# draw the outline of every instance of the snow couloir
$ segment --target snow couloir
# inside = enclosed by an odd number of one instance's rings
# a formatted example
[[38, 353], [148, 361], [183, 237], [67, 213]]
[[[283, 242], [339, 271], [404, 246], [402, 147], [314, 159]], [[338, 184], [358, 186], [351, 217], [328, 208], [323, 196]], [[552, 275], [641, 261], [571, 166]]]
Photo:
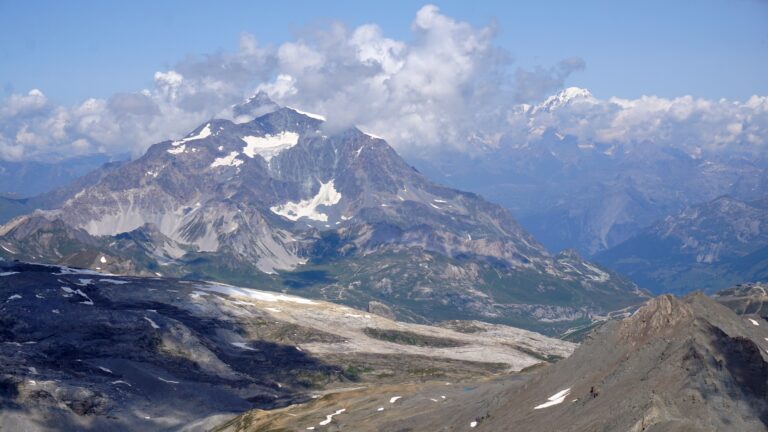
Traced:
[[274, 213], [280, 215], [290, 220], [295, 221], [303, 217], [317, 221], [328, 222], [328, 215], [317, 210], [321, 206], [331, 206], [339, 203], [343, 195], [334, 188], [334, 180], [332, 179], [326, 183], [321, 183], [319, 191], [314, 197], [296, 202], [288, 202], [284, 204], [273, 206], [269, 209]]

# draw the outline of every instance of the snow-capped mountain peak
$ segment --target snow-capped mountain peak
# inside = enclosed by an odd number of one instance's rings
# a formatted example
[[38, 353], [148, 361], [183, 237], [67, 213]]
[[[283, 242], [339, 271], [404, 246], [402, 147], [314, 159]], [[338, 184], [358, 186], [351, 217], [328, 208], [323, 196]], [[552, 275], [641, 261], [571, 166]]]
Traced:
[[[32, 258], [124, 273], [153, 274], [162, 267], [162, 275], [209, 277], [277, 283], [283, 278], [330, 264], [340, 277], [333, 285], [360, 291], [349, 298], [371, 299], [374, 292], [394, 298], [419, 298], [418, 315], [436, 301], [471, 317], [516, 315], [518, 310], [530, 317], [560, 317], [562, 313], [549, 308], [550, 294], [542, 298], [543, 308], [520, 305], [525, 295], [509, 296], [521, 277], [535, 281], [520, 288], [522, 294], [543, 285], [558, 293], [551, 298], [569, 294], [586, 299], [578, 305], [601, 312], [617, 304], [625, 305], [637, 299], [636, 287], [577, 258], [553, 257], [516, 223], [509, 212], [476, 196], [435, 184], [406, 163], [384, 140], [375, 138], [357, 129], [323, 130], [323, 122], [316, 116], [271, 103], [269, 112], [245, 123], [212, 118], [179, 141], [165, 141], [152, 146], [145, 155], [109, 172], [54, 211], [26, 216], [0, 229], [0, 247], [0, 258]], [[498, 309], [497, 296], [510, 305]], [[110, 257], [109, 265], [97, 261], [100, 256]], [[40, 242], [50, 232], [56, 240]], [[249, 102], [268, 101], [262, 95]]]
[[533, 112], [542, 111], [551, 111], [571, 103], [578, 100], [584, 101], [593, 100], [594, 97], [590, 91], [586, 89], [577, 87], [568, 87], [554, 95], [550, 96], [541, 103], [537, 105], [533, 108]]
[[280, 108], [265, 92], [260, 91], [255, 94], [243, 102], [232, 107], [232, 115], [236, 123], [241, 123], [253, 120], [253, 119], [265, 114], [272, 112]]

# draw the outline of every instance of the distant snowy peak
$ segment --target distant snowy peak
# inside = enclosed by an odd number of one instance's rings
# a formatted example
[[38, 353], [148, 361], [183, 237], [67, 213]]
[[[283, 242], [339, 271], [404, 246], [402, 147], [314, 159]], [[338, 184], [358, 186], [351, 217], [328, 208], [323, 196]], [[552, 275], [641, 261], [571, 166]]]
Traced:
[[593, 97], [590, 91], [586, 89], [577, 87], [569, 87], [559, 92], [557, 96], [567, 99], [571, 99], [577, 97]]
[[232, 106], [231, 111], [232, 118], [236, 124], [246, 123], [266, 114], [272, 113], [284, 108], [314, 120], [325, 122], [327, 118], [320, 114], [310, 112], [291, 106], [282, 106], [273, 101], [265, 92], [260, 91], [249, 98], [242, 103]]
[[[269, 163], [277, 155], [297, 145], [301, 136], [317, 136], [321, 133], [320, 125], [326, 118], [320, 115], [303, 111], [296, 108], [279, 106], [262, 94], [258, 94], [247, 101], [254, 106], [258, 102], [270, 105], [270, 111], [255, 118], [246, 117], [236, 118], [234, 122], [224, 119], [213, 119], [191, 132], [186, 137], [165, 144], [167, 153], [177, 156], [188, 155], [200, 151], [202, 147], [211, 147], [209, 151], [218, 152], [216, 160], [211, 163], [212, 168], [224, 166], [236, 166], [242, 164], [244, 160], [235, 158], [239, 154], [251, 158], [259, 156]], [[237, 154], [231, 154], [233, 150], [237, 150]]]
[[247, 122], [268, 113], [273, 112], [281, 108], [278, 104], [273, 101], [267, 94], [262, 91], [260, 91], [242, 103], [232, 107], [232, 113], [235, 123], [242, 123]]
[[255, 94], [246, 100], [246, 102], [240, 106], [248, 105], [249, 104], [252, 106], [277, 105], [268, 95], [268, 94], [262, 91], [260, 91]]
[[551, 111], [577, 101], [590, 101], [595, 100], [594, 96], [586, 89], [575, 87], [569, 87], [556, 94], [549, 97], [540, 104], [533, 107], [532, 112]]

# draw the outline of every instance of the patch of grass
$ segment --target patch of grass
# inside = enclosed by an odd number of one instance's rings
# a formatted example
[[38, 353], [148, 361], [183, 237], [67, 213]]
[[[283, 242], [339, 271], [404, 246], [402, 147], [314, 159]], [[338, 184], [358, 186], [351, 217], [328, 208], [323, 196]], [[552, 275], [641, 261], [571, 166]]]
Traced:
[[438, 326], [456, 331], [461, 333], [470, 334], [477, 333], [485, 331], [485, 328], [476, 325], [469, 321], [453, 320], [449, 321], [444, 321], [438, 324]]
[[370, 373], [374, 371], [374, 369], [370, 367], [353, 365], [349, 365], [345, 370], [345, 374], [354, 381], [360, 380], [363, 374]]
[[294, 373], [294, 379], [296, 383], [306, 388], [315, 389], [319, 389], [324, 388], [327, 384], [331, 382], [331, 377], [327, 374], [321, 371], [300, 370]]
[[576, 328], [576, 329], [566, 333], [560, 335], [559, 338], [563, 340], [571, 342], [580, 343], [584, 341], [584, 340], [591, 332], [606, 322], [602, 321], [596, 321]]
[[448, 348], [464, 346], [466, 343], [457, 340], [430, 336], [404, 331], [369, 328], [365, 328], [363, 333], [372, 338], [384, 341], [403, 345], [407, 345], [423, 347], [440, 348]]
[[321, 270], [308, 270], [304, 271], [295, 271], [284, 275], [283, 283], [288, 287], [294, 289], [299, 289], [315, 285], [322, 285], [334, 283], [336, 280], [329, 276], [327, 271]]
[[537, 363], [522, 369], [518, 372], [519, 374], [523, 374], [535, 372], [547, 366], [548, 364], [544, 362], [540, 363]]
[[512, 347], [539, 360], [550, 363], [553, 363], [564, 358], [556, 355], [548, 354], [543, 354], [523, 346], [506, 344], [507, 345]]

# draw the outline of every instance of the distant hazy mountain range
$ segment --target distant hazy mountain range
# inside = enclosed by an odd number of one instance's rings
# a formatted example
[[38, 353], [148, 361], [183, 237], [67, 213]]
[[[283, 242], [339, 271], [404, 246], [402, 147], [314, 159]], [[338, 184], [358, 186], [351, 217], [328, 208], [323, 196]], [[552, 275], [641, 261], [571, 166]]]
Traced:
[[[571, 249], [631, 275], [642, 286], [657, 291], [686, 292], [697, 288], [714, 289], [760, 277], [764, 258], [758, 248], [744, 255], [746, 248], [761, 244], [759, 238], [745, 242], [726, 233], [718, 248], [734, 251], [734, 256], [713, 251], [712, 259], [699, 257], [702, 248], [655, 242], [660, 251], [646, 258], [648, 236], [658, 235], [665, 219], [722, 196], [752, 204], [768, 194], [768, 158], [736, 148], [709, 152], [691, 143], [675, 145], [652, 142], [584, 142], [553, 127], [541, 127], [548, 121], [597, 102], [586, 89], [568, 88], [537, 105], [520, 106], [530, 121], [524, 143], [513, 133], [501, 137], [498, 146], [481, 144], [470, 154], [446, 150], [410, 159], [427, 177], [460, 189], [473, 191], [509, 209], [520, 225], [551, 253]], [[390, 200], [419, 204], [431, 213], [441, 213], [434, 207], [451, 202], [430, 190], [439, 186], [412, 185], [415, 190], [424, 186], [426, 194], [405, 196], [411, 176], [430, 183], [395, 155], [386, 165], [369, 170], [369, 166], [390, 156], [370, 155], [349, 158], [362, 144], [340, 146], [339, 139], [349, 142], [376, 138], [352, 129], [327, 135], [318, 116], [280, 107], [262, 93], [232, 109], [238, 119], [253, 117], [276, 118], [276, 112], [289, 112], [315, 124], [298, 122], [291, 129], [279, 124], [259, 126], [216, 120], [193, 132], [187, 140], [207, 131], [212, 135], [189, 140], [189, 145], [223, 141], [200, 155], [192, 155], [183, 144], [173, 146], [177, 162], [196, 160], [195, 165], [173, 165], [179, 176], [208, 179], [170, 187], [168, 178], [155, 180], [168, 195], [184, 190], [190, 196], [172, 197], [162, 210], [132, 204], [105, 212], [114, 215], [130, 208], [131, 213], [112, 219], [77, 221], [78, 217], [91, 218], [84, 209], [99, 200], [75, 199], [62, 220], [93, 235], [133, 232], [141, 221], [149, 224], [139, 237], [167, 236], [175, 257], [163, 259], [177, 260], [190, 238], [170, 225], [190, 223], [184, 217], [168, 213], [198, 203], [190, 201], [195, 193], [209, 201], [221, 191], [205, 189], [227, 183], [222, 175], [210, 176], [214, 172], [237, 171], [232, 184], [258, 184], [288, 189], [229, 194], [229, 201], [249, 196], [247, 207], [260, 206], [266, 222], [281, 215], [296, 226], [310, 225], [320, 233], [341, 230], [349, 236], [351, 212], [366, 208], [364, 215], [389, 218], [406, 204], [391, 205]], [[0, 224], [37, 209], [55, 209], [120, 165], [110, 164], [63, 188], [52, 188], [105, 161], [99, 156], [43, 166], [38, 163], [5, 163], [0, 170], [6, 189], [24, 193], [53, 189], [28, 198], [0, 197]], [[458, 234], [457, 227], [467, 222], [444, 217], [439, 222], [426, 215], [427, 225], [452, 225], [453, 239], [436, 238], [421, 231], [419, 240], [431, 254], [439, 250], [454, 258], [477, 254], [510, 260], [518, 252], [525, 256], [527, 247], [519, 241], [505, 252], [502, 243], [480, 246], [470, 230]], [[238, 230], [238, 253], [258, 262], [261, 270], [286, 270], [312, 255], [304, 246], [285, 246], [286, 238], [270, 239], [272, 231], [254, 235], [256, 250], [246, 251], [249, 242]], [[213, 234], [205, 239], [195, 239], [197, 252], [210, 252], [226, 241]], [[335, 192], [340, 192], [340, 203], [327, 206], [347, 213], [318, 216], [311, 212], [336, 198]], [[131, 164], [132, 168], [170, 156], [155, 149]], [[323, 136], [335, 153], [331, 157], [317, 141], [309, 147], [308, 141]], [[140, 186], [124, 184], [125, 190], [135, 191], [153, 182], [143, 178]], [[341, 177], [351, 187], [354, 176], [354, 189], [341, 193], [339, 187]], [[137, 182], [146, 172], [120, 172]], [[189, 212], [190, 216], [209, 218], [212, 210]], [[714, 241], [692, 234], [696, 241], [712, 246]], [[182, 275], [171, 266], [159, 273]], [[688, 258], [665, 260], [679, 251]], [[745, 259], [736, 264], [732, 258], [743, 255]], [[518, 224], [505, 234], [521, 231]], [[308, 169], [309, 164], [331, 167]], [[168, 165], [161, 162], [152, 162], [153, 167]], [[306, 273], [298, 284], [306, 285]], [[392, 194], [400, 185], [406, 190]], [[135, 215], [147, 211], [155, 216]], [[407, 241], [415, 240], [411, 229]], [[707, 235], [717, 235], [716, 226]], [[322, 159], [309, 160], [324, 152]], [[244, 139], [258, 139], [248, 145]], [[348, 173], [339, 172], [349, 164]], [[326, 217], [331, 223], [316, 219]]]
[[[45, 178], [45, 183], [40, 183], [40, 189], [45, 191], [35, 195], [23, 198], [18, 197], [19, 194], [15, 192], [6, 196], [0, 196], [0, 223], [4, 223], [17, 216], [33, 212], [38, 209], [44, 210], [58, 207], [60, 205], [75, 193], [96, 182], [103, 176], [121, 165], [126, 161], [110, 162], [103, 162], [103, 158], [97, 157], [92, 160], [101, 162], [97, 165], [93, 165], [87, 173], [80, 175], [73, 179], [64, 180], [60, 178]], [[46, 177], [46, 168], [56, 170], [58, 166], [69, 164], [69, 159], [61, 162], [57, 162], [51, 166], [43, 166], [33, 161], [27, 166], [36, 166], [41, 170], [39, 174], [32, 172], [28, 174], [32, 176]]]
[[111, 161], [128, 159], [125, 157], [114, 158], [100, 154], [73, 157], [60, 160], [43, 162], [35, 161], [8, 161], [0, 160], [0, 196], [19, 199], [31, 197], [42, 194], [56, 188], [63, 186]]
[[576, 116], [581, 106], [591, 106], [596, 100], [585, 89], [569, 88], [537, 105], [520, 107], [529, 122], [519, 134], [510, 133], [501, 137], [498, 146], [478, 144], [472, 153], [444, 151], [410, 159], [415, 166], [435, 180], [459, 188], [475, 192], [510, 209], [521, 224], [551, 251], [574, 248], [587, 257], [622, 243], [655, 222], [688, 206], [706, 202], [724, 194], [746, 201], [758, 199], [768, 192], [768, 155], [755, 154], [749, 145], [708, 151], [693, 142], [667, 143], [646, 141], [638, 142], [620, 142], [606, 138], [604, 142], [585, 142], [556, 128], [542, 126], [561, 115]]
[[706, 203], [689, 207], [652, 225], [624, 242], [595, 256], [596, 260], [631, 277], [640, 285], [656, 292], [670, 292], [681, 293], [696, 290], [711, 292], [744, 282], [768, 280], [768, 198], [745, 202], [726, 195]]
[[237, 124], [223, 119], [206, 122], [182, 139], [154, 144], [144, 156], [128, 163], [104, 166], [72, 186], [51, 193], [57, 197], [38, 207], [52, 209], [15, 218], [0, 228], [0, 257], [79, 266], [114, 273], [205, 278], [276, 290], [285, 290], [365, 308], [371, 300], [390, 305], [398, 316], [420, 322], [451, 318], [477, 318], [555, 331], [635, 303], [646, 297], [636, 286], [612, 272], [585, 261], [572, 251], [552, 256], [503, 209], [477, 196], [435, 184], [402, 160], [385, 141], [354, 128], [333, 132], [325, 131], [323, 117], [277, 105], [261, 94], [245, 103], [243, 111], [267, 111], [255, 120]]

